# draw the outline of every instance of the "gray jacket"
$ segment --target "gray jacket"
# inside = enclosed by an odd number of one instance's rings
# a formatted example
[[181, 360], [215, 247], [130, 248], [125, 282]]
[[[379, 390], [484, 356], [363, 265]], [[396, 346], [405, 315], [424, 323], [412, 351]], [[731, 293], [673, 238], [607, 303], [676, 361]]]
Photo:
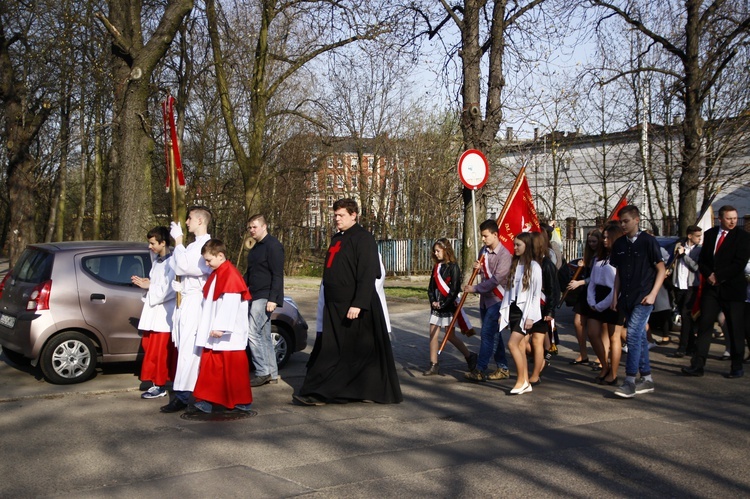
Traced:
[[[679, 288], [678, 281], [678, 269], [682, 264], [688, 271], [688, 275], [687, 282], [689, 287], [697, 287], [699, 284], [699, 270], [698, 261], [702, 246], [700, 245], [695, 245], [689, 252], [676, 256], [676, 260], [671, 277], [675, 288]], [[680, 243], [685, 244], [684, 240]]]

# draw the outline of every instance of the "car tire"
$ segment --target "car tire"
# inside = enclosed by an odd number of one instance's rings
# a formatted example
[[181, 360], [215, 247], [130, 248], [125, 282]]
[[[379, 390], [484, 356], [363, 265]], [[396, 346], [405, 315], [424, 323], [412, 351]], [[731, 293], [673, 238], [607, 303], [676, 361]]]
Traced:
[[31, 364], [31, 359], [27, 358], [22, 354], [18, 352], [13, 351], [3, 347], [2, 352], [6, 358], [13, 363], [18, 366], [27, 366]]
[[295, 344], [292, 333], [291, 333], [284, 327], [276, 324], [272, 324], [271, 331], [273, 342], [277, 360], [277, 366], [279, 370], [287, 363], [293, 352]]
[[91, 378], [95, 371], [97, 359], [97, 352], [93, 341], [82, 333], [70, 331], [54, 336], [43, 348], [40, 360], [40, 366], [45, 378], [51, 383], [63, 385], [83, 382]]

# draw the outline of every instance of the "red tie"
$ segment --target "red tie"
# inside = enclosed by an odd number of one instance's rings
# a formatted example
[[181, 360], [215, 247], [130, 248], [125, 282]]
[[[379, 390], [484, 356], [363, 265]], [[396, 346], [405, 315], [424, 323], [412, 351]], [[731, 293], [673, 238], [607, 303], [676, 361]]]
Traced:
[[715, 252], [716, 254], [723, 243], [724, 240], [726, 235], [726, 231], [725, 230], [721, 230], [721, 234], [717, 242]]

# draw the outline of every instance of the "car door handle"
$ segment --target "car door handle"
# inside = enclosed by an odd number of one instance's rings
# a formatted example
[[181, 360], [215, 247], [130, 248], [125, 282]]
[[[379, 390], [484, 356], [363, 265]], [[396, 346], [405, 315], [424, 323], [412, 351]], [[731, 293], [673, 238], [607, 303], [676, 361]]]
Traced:
[[103, 294], [98, 293], [94, 293], [90, 295], [90, 300], [93, 301], [100, 301], [104, 302], [106, 299], [105, 295]]

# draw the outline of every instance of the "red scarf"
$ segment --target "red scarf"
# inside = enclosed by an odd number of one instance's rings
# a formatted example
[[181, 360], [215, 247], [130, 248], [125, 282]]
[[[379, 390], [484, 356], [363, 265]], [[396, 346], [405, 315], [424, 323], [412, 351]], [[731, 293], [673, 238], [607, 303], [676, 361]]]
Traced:
[[212, 299], [214, 301], [225, 293], [238, 293], [242, 295], [242, 299], [246, 301], [251, 300], [251, 295], [245, 282], [243, 277], [232, 263], [227, 260], [211, 273], [206, 282], [203, 288], [204, 299], [208, 299], [208, 295], [212, 282], [217, 281]]

